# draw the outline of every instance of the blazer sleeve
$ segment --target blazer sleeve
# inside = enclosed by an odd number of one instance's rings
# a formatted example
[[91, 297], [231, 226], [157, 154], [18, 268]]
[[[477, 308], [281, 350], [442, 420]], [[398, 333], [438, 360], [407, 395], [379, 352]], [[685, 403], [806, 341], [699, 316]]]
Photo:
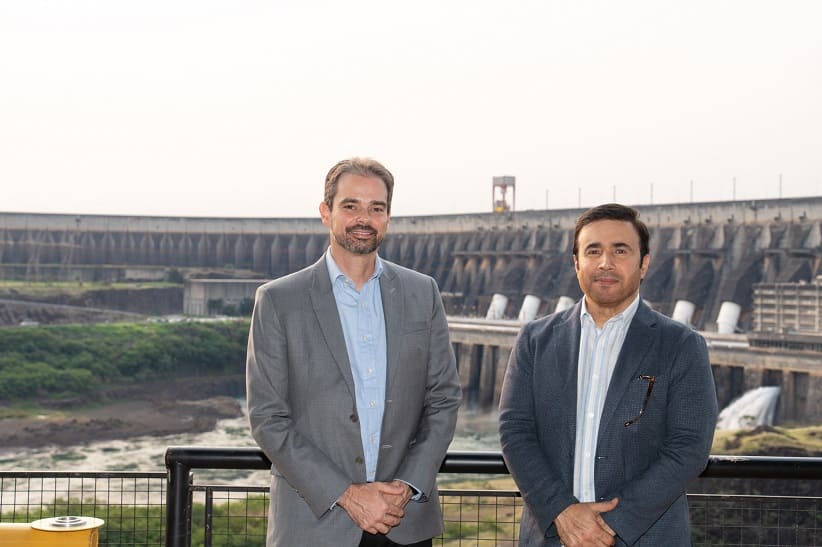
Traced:
[[343, 470], [294, 427], [289, 400], [289, 364], [288, 345], [282, 323], [270, 292], [262, 289], [258, 291], [252, 318], [248, 343], [246, 370], [248, 412], [252, 435], [276, 469], [305, 500], [318, 518], [328, 511], [351, 482]]
[[461, 397], [461, 389], [444, 309], [439, 291], [434, 280], [429, 277], [431, 296], [431, 322], [425, 394], [421, 416], [415, 436], [415, 440], [409, 448], [398, 470], [396, 477], [420, 489], [423, 497], [419, 501], [425, 501], [435, 486], [436, 478], [454, 434]]
[[530, 323], [523, 328], [514, 345], [507, 368], [500, 397], [499, 414], [499, 424], [502, 453], [506, 464], [540, 528], [546, 536], [556, 535], [553, 520], [567, 507], [578, 502], [568, 485], [568, 478], [562, 475], [558, 468], [549, 461], [540, 443], [534, 398], [534, 371], [535, 363], [532, 330], [537, 323]]
[[687, 485], [704, 470], [710, 453], [717, 416], [717, 400], [706, 343], [699, 334], [689, 329], [683, 329], [680, 338], [665, 351], [674, 351], [666, 412], [666, 433], [658, 451], [658, 457], [641, 476], [627, 482], [623, 488], [613, 494], [620, 499], [618, 506], [613, 510], [602, 515], [605, 520], [627, 544], [632, 545], [649, 529], [674, 501], [685, 493]]

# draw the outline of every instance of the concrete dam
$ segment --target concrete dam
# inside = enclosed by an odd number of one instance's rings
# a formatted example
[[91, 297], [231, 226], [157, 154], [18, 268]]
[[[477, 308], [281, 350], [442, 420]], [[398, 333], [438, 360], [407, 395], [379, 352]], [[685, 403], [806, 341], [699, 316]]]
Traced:
[[[218, 270], [228, 274], [245, 271], [247, 277], [276, 278], [315, 262], [327, 245], [328, 234], [318, 218], [288, 219], [194, 218], [51, 214], [0, 213], [0, 264], [2, 277], [22, 279], [123, 279], [151, 269]], [[753, 284], [810, 281], [822, 272], [822, 197], [786, 199], [637, 206], [651, 233], [651, 263], [641, 293], [659, 312], [673, 316], [679, 301], [686, 303], [688, 322], [700, 330], [715, 330], [723, 301], [738, 305], [738, 330], [751, 330]], [[448, 315], [485, 317], [495, 300], [495, 318], [516, 318], [528, 307], [531, 316], [551, 313], [559, 303], [580, 298], [571, 258], [574, 222], [583, 209], [565, 209], [392, 218], [388, 235], [381, 251], [383, 257], [433, 276], [441, 287]]]
[[[792, 199], [637, 206], [651, 233], [651, 264], [640, 293], [657, 310], [676, 319], [684, 302], [687, 314], [679, 319], [702, 331], [708, 340], [720, 406], [724, 406], [746, 391], [761, 386], [780, 386], [778, 420], [815, 423], [822, 419], [822, 348], [820, 303], [822, 292], [822, 197]], [[555, 210], [392, 218], [389, 233], [381, 250], [381, 256], [435, 277], [443, 293], [468, 412], [495, 409], [507, 359], [522, 320], [548, 313], [581, 297], [572, 263], [573, 226], [582, 209]], [[328, 234], [319, 219], [264, 219], [190, 218], [0, 213], [0, 278], [84, 280], [161, 279], [173, 269], [184, 275], [270, 279], [293, 272], [317, 260], [327, 246]], [[817, 301], [810, 317], [812, 341], [795, 350], [788, 347], [753, 347], [748, 341], [756, 339], [754, 304], [754, 284], [798, 283], [803, 292], [796, 302]], [[736, 307], [735, 316], [722, 329], [725, 304]]]

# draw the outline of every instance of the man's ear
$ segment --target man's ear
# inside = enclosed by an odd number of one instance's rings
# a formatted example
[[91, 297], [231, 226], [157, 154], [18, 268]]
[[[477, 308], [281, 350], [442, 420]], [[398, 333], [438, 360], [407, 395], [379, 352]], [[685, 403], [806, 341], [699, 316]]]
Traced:
[[650, 256], [651, 255], [647, 254], [642, 258], [641, 267], [641, 280], [644, 280], [645, 277], [650, 263]]
[[319, 206], [319, 211], [323, 225], [330, 228], [330, 223], [331, 209], [324, 200]]

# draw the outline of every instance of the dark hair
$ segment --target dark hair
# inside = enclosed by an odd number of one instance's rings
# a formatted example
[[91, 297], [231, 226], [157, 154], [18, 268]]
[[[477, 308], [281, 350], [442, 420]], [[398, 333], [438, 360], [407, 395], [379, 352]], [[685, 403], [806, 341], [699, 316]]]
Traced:
[[639, 237], [640, 243], [640, 260], [649, 254], [649, 242], [650, 236], [649, 231], [645, 223], [639, 220], [639, 212], [633, 208], [614, 203], [609, 203], [592, 208], [586, 211], [578, 218], [575, 226], [574, 235], [573, 255], [577, 257], [578, 249], [578, 239], [582, 228], [591, 223], [601, 220], [613, 220], [630, 222], [634, 227]]
[[346, 159], [340, 161], [330, 169], [325, 180], [324, 201], [331, 210], [336, 194], [339, 180], [344, 174], [354, 174], [366, 177], [375, 177], [381, 179], [386, 186], [387, 194], [386, 211], [390, 213], [394, 182], [393, 175], [380, 163], [370, 158], [353, 157]]

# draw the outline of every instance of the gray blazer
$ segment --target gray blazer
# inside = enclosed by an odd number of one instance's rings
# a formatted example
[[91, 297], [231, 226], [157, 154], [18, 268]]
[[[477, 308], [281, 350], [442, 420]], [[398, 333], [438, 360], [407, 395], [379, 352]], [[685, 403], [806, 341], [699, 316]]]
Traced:
[[[597, 441], [595, 476], [596, 497], [599, 501], [619, 497], [618, 507], [602, 516], [617, 534], [617, 545], [678, 547], [692, 545], [685, 487], [702, 472], [707, 462], [716, 422], [717, 400], [706, 345], [700, 334], [654, 311], [641, 301], [619, 355], [606, 398]], [[500, 400], [500, 431], [503, 455], [526, 502], [521, 521], [520, 546], [560, 546], [554, 519], [566, 507], [579, 501], [572, 495], [576, 425], [578, 359], [581, 327], [579, 302], [573, 308], [533, 322], [523, 327], [510, 357]], [[623, 424], [640, 413], [649, 383], [638, 376], [655, 375], [655, 384], [643, 417], [628, 427]]]
[[[247, 398], [252, 435], [273, 464], [267, 546], [357, 546], [363, 533], [341, 507], [331, 507], [350, 484], [366, 482], [364, 461], [350, 363], [324, 256], [311, 267], [268, 283], [258, 289], [248, 343], [247, 366]], [[442, 523], [435, 478], [454, 433], [461, 392], [441, 298], [434, 279], [385, 261], [380, 281], [387, 336], [387, 386], [376, 481], [404, 480], [422, 490], [425, 501], [408, 503], [403, 521], [388, 534], [395, 543], [413, 543], [441, 534]]]

